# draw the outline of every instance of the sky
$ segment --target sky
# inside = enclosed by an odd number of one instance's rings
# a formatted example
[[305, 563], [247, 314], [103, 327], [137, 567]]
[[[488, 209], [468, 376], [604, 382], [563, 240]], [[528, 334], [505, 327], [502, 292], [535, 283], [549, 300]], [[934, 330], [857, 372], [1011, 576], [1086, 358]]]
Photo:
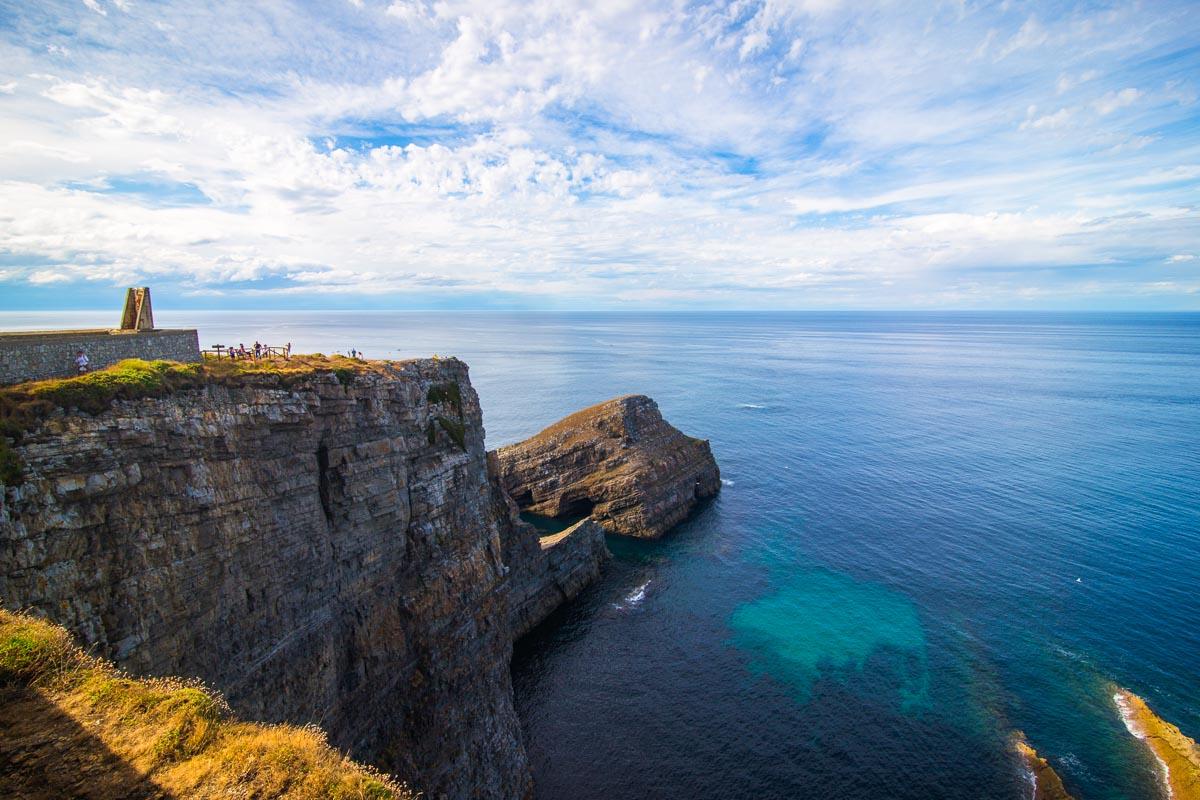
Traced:
[[152, 286], [156, 307], [223, 308], [800, 309], [1013, 309], [1200, 310], [1200, 14], [1194, 2], [1021, 3], [765, 0], [741, 2], [506, 0], [351, 0], [230, 2], [125, 0], [0, 0], [0, 310], [119, 307], [125, 286]]

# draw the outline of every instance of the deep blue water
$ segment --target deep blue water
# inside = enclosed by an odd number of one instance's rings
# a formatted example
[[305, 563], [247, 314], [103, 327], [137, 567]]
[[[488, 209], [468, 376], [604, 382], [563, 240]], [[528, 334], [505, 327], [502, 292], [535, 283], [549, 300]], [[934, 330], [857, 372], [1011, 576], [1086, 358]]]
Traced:
[[[660, 542], [611, 541], [616, 557], [602, 581], [519, 644], [512, 669], [539, 798], [1019, 798], [1029, 791], [1005, 745], [1011, 731], [1021, 728], [1079, 798], [1156, 797], [1154, 767], [1114, 713], [1110, 684], [1128, 686], [1194, 738], [1200, 729], [1200, 315], [970, 314], [319, 314], [158, 312], [160, 325], [198, 325], [204, 342], [292, 341], [299, 351], [363, 349], [370, 358], [453, 353], [467, 361], [484, 407], [489, 447], [521, 439], [572, 410], [625, 392], [649, 393], [681, 430], [710, 439], [727, 484], [720, 496]], [[45, 316], [6, 314], [0, 327], [51, 325]], [[54, 325], [111, 321], [57, 316]]]

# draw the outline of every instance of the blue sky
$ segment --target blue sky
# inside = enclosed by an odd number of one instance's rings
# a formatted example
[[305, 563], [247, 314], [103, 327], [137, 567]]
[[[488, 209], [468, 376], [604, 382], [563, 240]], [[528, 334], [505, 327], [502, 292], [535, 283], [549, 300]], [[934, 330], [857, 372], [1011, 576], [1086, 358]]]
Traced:
[[719, 3], [538, 0], [354, 0], [185, 3], [115, 0], [0, 2], [0, 309], [93, 308], [118, 304], [123, 286], [152, 285], [159, 307], [629, 308], [1200, 309], [1200, 16], [1193, 3], [866, 3], [808, 0]]

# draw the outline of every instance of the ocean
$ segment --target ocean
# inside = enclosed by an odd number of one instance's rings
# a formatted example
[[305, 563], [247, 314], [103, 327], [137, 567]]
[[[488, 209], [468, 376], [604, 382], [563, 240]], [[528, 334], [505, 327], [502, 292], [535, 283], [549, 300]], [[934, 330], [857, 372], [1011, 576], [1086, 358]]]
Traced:
[[[1031, 790], [1007, 743], [1019, 729], [1081, 799], [1158, 797], [1156, 765], [1124, 728], [1111, 699], [1113, 684], [1128, 687], [1193, 738], [1200, 730], [1200, 314], [852, 313], [156, 312], [160, 326], [198, 326], [202, 343], [292, 343], [297, 352], [362, 350], [370, 359], [452, 354], [466, 361], [482, 401], [489, 448], [522, 439], [573, 410], [626, 392], [651, 395], [673, 425], [710, 441], [725, 482], [722, 493], [661, 541], [609, 540], [615, 557], [601, 581], [518, 644], [512, 666], [516, 696], [540, 800], [636, 798], [1024, 798]], [[0, 313], [0, 328], [107, 325], [113, 315]]]

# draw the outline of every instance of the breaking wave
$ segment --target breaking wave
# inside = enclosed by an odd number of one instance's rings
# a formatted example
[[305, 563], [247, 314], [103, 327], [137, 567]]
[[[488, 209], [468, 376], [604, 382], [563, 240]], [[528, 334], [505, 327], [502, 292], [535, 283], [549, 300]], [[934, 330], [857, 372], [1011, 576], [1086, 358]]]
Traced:
[[622, 611], [637, 608], [645, 598], [646, 591], [652, 580], [648, 579], [627, 595], [621, 602], [613, 604], [614, 609]]

